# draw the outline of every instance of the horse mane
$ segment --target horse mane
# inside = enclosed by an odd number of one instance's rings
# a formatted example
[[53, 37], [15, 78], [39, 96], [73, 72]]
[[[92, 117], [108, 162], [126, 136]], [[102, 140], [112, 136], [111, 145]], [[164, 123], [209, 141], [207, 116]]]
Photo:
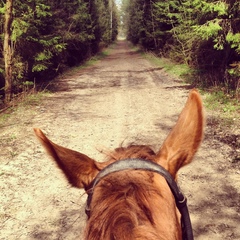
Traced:
[[[148, 179], [142, 176], [140, 172], [132, 174], [131, 170], [119, 173], [115, 173], [113, 178], [112, 176], [107, 177], [101, 181], [100, 186], [95, 189], [95, 199], [97, 200], [92, 202], [92, 206], [94, 210], [91, 214], [86, 232], [89, 234], [85, 239], [104, 239], [108, 240], [113, 239], [119, 239], [119, 235], [123, 239], [136, 239], [136, 231], [140, 237], [141, 235], [140, 229], [147, 228], [149, 233], [152, 237], [146, 239], [157, 239], [154, 230], [154, 222], [149, 203], [149, 198], [157, 194], [161, 195], [152, 186], [153, 173], [148, 173]], [[145, 231], [141, 234], [146, 238]], [[152, 228], [152, 235], [151, 233]]]
[[[156, 196], [161, 197], [161, 192], [157, 191], [153, 184], [153, 180], [154, 174], [151, 172], [134, 171], [134, 175], [131, 170], [128, 170], [120, 172], [114, 173], [114, 176], [108, 176], [101, 180], [98, 187], [95, 188], [94, 192], [96, 200], [92, 202], [92, 204], [94, 211], [92, 212], [86, 228], [86, 239], [105, 239], [109, 240], [120, 239], [124, 240], [135, 239], [145, 239], [154, 240], [160, 238], [158, 237], [154, 227], [154, 221], [149, 200]], [[119, 160], [129, 158], [139, 158], [151, 160], [153, 161], [156, 154], [150, 147], [138, 145], [130, 145], [127, 147], [120, 147], [109, 153], [108, 156], [109, 160]]]
[[105, 153], [108, 159], [106, 160], [111, 161], [115, 161], [124, 159], [139, 158], [147, 160], [154, 161], [156, 154], [152, 149], [150, 146], [144, 145], [139, 145], [131, 144], [126, 147], [122, 146], [121, 146], [112, 151], [106, 152]]

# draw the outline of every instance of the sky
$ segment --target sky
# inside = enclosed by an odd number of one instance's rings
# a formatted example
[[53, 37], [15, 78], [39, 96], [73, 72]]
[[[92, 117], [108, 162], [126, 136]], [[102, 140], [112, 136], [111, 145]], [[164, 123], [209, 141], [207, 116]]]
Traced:
[[116, 4], [119, 5], [121, 4], [121, 0], [115, 0]]

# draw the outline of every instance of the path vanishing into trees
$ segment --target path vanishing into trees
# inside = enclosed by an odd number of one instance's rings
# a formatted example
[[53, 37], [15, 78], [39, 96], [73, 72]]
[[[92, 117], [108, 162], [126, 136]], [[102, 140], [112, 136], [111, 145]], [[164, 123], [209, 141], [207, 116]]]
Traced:
[[[86, 197], [83, 190], [75, 189], [68, 184], [61, 172], [45, 153], [33, 134], [33, 127], [41, 128], [47, 135], [51, 139], [60, 145], [82, 152], [100, 161], [105, 157], [99, 152], [103, 149], [113, 149], [122, 144], [134, 143], [151, 145], [155, 150], [159, 149], [164, 139], [174, 124], [187, 99], [189, 86], [177, 79], [166, 74], [163, 69], [155, 66], [134, 50], [129, 47], [127, 41], [118, 41], [110, 50], [110, 54], [93, 65], [64, 75], [54, 83], [55, 92], [47, 95], [41, 103], [36, 102], [29, 105], [21, 105], [10, 115], [5, 115], [5, 122], [1, 122], [0, 141], [1, 152], [0, 157], [0, 240], [66, 239], [65, 240], [81, 239], [86, 219], [84, 210]], [[214, 115], [207, 113], [208, 120], [205, 139], [194, 161], [188, 166], [181, 170], [178, 177], [180, 186], [187, 197], [194, 231], [195, 239], [204, 240], [240, 239], [240, 172], [239, 161], [234, 163], [231, 158], [232, 147], [225, 143], [214, 134]]]

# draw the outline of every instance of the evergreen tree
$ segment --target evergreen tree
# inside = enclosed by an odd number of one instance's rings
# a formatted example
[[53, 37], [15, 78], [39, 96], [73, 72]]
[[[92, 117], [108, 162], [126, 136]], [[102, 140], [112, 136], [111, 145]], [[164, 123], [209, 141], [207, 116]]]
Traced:
[[[25, 1], [15, 0], [13, 7], [13, 17], [9, 20], [7, 31], [3, 32], [5, 20], [3, 16], [7, 16], [6, 3], [0, 2], [0, 22], [2, 27], [1, 35], [3, 39], [8, 37], [7, 43], [11, 48], [11, 62], [8, 58], [8, 66], [11, 66], [11, 71], [4, 68], [3, 61], [0, 61], [0, 89], [6, 83], [11, 83], [11, 88], [6, 85], [6, 97], [10, 91], [18, 92], [23, 90], [26, 86], [33, 85], [33, 81], [38, 82], [52, 78], [67, 67], [76, 65], [87, 59], [98, 51], [101, 46], [106, 46], [116, 39], [118, 24], [117, 9], [114, 0], [43, 0], [31, 0]], [[2, 54], [6, 60], [6, 49]], [[11, 72], [12, 77], [8, 78]], [[4, 45], [2, 40], [2, 46]]]
[[175, 61], [185, 63], [196, 69], [198, 73], [200, 73], [198, 82], [207, 85], [215, 85], [224, 86], [228, 89], [234, 89], [238, 91], [240, 83], [240, 63], [240, 5], [239, 1], [229, 0], [224, 1], [202, 0], [142, 0], [133, 0], [135, 1], [124, 0], [123, 3], [127, 18], [127, 31], [128, 39], [135, 44], [140, 44], [146, 49], [152, 50], [159, 54], [172, 58]]
[[5, 101], [8, 102], [11, 100], [12, 88], [12, 54], [11, 37], [12, 18], [13, 4], [13, 0], [7, 0], [6, 3], [5, 15], [4, 28], [4, 45], [3, 49], [4, 53], [3, 52], [4, 57], [5, 67]]

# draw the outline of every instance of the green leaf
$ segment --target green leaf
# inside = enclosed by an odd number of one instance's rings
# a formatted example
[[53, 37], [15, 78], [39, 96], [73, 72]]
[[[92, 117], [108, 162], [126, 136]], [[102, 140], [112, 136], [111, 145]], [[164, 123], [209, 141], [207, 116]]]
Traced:
[[13, 21], [12, 26], [12, 35], [11, 37], [12, 41], [16, 42], [20, 36], [21, 36], [27, 32], [29, 27], [29, 23], [28, 23], [25, 21], [19, 18], [15, 18]]
[[0, 10], [0, 14], [5, 14], [5, 10], [6, 10], [5, 6], [3, 7], [1, 7]]
[[49, 51], [45, 50], [42, 52], [38, 53], [36, 57], [35, 58], [36, 61], [41, 61], [48, 60], [52, 57], [52, 53]]
[[217, 20], [208, 21], [208, 22], [202, 25], [196, 25], [192, 27], [196, 34], [197, 33], [202, 39], [207, 40], [210, 38], [212, 38], [217, 37], [220, 30], [222, 30], [222, 28], [219, 23], [220, 23], [220, 20], [217, 19]]
[[227, 36], [226, 37], [226, 41], [230, 44], [231, 48], [236, 48], [236, 51], [239, 55], [240, 53], [240, 33], [233, 34], [232, 32], [228, 32]]
[[49, 68], [45, 65], [43, 64], [37, 64], [33, 66], [32, 71], [33, 72], [38, 72], [43, 71]]

